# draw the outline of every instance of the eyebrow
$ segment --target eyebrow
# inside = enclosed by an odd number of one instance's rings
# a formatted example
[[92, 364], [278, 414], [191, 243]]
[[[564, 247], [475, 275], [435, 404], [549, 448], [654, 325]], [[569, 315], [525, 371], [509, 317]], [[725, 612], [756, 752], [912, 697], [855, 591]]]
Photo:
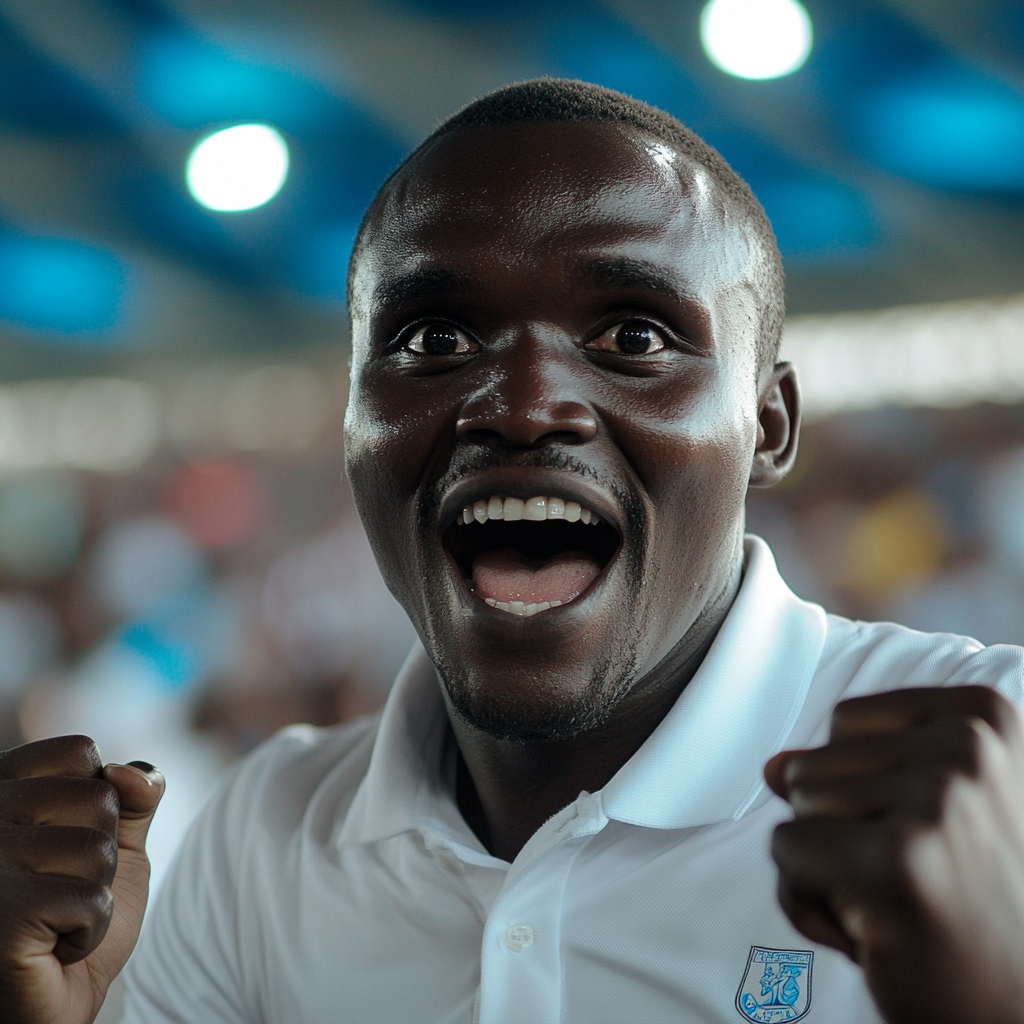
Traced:
[[685, 300], [687, 296], [675, 279], [653, 264], [629, 258], [599, 258], [584, 265], [581, 276], [588, 283], [596, 286], [628, 288], [639, 288], [663, 294], [677, 300]]
[[385, 281], [379, 286], [375, 298], [378, 303], [389, 306], [421, 300], [467, 290], [471, 285], [471, 279], [466, 275], [446, 267], [435, 266], [416, 270]]
[[[590, 286], [641, 289], [663, 294], [679, 302], [686, 302], [690, 297], [674, 278], [657, 265], [641, 260], [624, 257], [601, 257], [585, 263], [580, 270], [581, 280]], [[386, 306], [393, 306], [438, 298], [470, 290], [474, 280], [468, 275], [449, 267], [434, 265], [408, 272], [384, 281], [378, 287], [375, 297], [377, 303]]]

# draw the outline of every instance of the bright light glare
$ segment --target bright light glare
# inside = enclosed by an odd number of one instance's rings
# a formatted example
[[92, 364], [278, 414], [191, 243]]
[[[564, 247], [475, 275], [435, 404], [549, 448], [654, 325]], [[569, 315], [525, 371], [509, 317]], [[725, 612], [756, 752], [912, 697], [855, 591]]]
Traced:
[[782, 356], [799, 366], [806, 415], [813, 420], [843, 412], [887, 406], [959, 407], [981, 402], [1019, 403], [1024, 397], [1024, 293], [1007, 298], [953, 302], [866, 312], [799, 316], [786, 321]]
[[798, 0], [710, 0], [703, 9], [700, 21], [701, 39], [707, 56], [720, 69], [737, 77], [759, 80], [781, 77], [797, 70], [804, 64], [811, 51], [813, 38], [812, 23], [806, 10]]
[[289, 168], [289, 154], [286, 142], [277, 130], [265, 124], [242, 124], [215, 132], [198, 143], [189, 158], [186, 169], [186, 180], [191, 194], [201, 205], [216, 211], [242, 211], [260, 207], [277, 195], [286, 180]]

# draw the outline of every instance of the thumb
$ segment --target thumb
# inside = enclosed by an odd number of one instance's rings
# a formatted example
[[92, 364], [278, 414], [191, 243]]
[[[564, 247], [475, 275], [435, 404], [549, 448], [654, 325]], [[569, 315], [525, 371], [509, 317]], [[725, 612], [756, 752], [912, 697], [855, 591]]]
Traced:
[[778, 796], [788, 800], [788, 787], [785, 775], [787, 763], [792, 755], [799, 752], [795, 750], [784, 750], [771, 757], [764, 766], [764, 778], [768, 785]]
[[144, 852], [146, 837], [154, 815], [165, 790], [164, 776], [155, 768], [146, 762], [136, 761], [127, 765], [109, 764], [103, 768], [103, 777], [116, 788], [120, 801], [120, 810], [117, 839], [119, 851]]
[[118, 859], [116, 875], [111, 885], [113, 911], [108, 930], [102, 943], [92, 955], [95, 973], [103, 990], [122, 969], [137, 941], [148, 897], [150, 869], [145, 850], [146, 835], [164, 790], [164, 777], [152, 766], [144, 762], [134, 762], [128, 765], [108, 764], [102, 770], [102, 777], [116, 788], [120, 803], [118, 830]]

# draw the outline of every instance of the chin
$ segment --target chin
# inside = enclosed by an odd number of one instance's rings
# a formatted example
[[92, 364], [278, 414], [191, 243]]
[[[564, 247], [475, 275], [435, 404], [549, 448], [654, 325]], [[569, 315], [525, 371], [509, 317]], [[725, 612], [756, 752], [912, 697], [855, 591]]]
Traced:
[[510, 670], [450, 668], [443, 658], [435, 662], [449, 704], [453, 712], [468, 725], [499, 740], [533, 742], [565, 740], [599, 727], [611, 716], [616, 706], [629, 689], [634, 674], [631, 656], [626, 659], [608, 659], [588, 672], [578, 673], [564, 668], [546, 673], [525, 669], [520, 672]]

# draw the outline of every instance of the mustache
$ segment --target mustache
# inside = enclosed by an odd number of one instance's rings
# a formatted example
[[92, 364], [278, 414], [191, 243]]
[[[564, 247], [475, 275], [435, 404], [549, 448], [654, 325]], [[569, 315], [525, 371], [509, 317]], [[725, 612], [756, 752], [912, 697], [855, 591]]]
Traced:
[[635, 536], [642, 535], [645, 518], [642, 501], [631, 489], [605, 475], [569, 452], [555, 448], [525, 450], [477, 449], [456, 452], [448, 468], [424, 497], [419, 511], [420, 527], [424, 532], [432, 530], [441, 506], [443, 496], [465, 479], [483, 470], [496, 469], [545, 469], [573, 473], [591, 481], [614, 496], [616, 501], [623, 510]]
[[496, 450], [458, 453], [445, 473], [432, 490], [437, 499], [466, 478], [483, 470], [512, 468], [548, 469], [575, 473], [613, 491], [617, 486], [597, 472], [592, 466], [564, 451], [539, 449], [516, 452]]

